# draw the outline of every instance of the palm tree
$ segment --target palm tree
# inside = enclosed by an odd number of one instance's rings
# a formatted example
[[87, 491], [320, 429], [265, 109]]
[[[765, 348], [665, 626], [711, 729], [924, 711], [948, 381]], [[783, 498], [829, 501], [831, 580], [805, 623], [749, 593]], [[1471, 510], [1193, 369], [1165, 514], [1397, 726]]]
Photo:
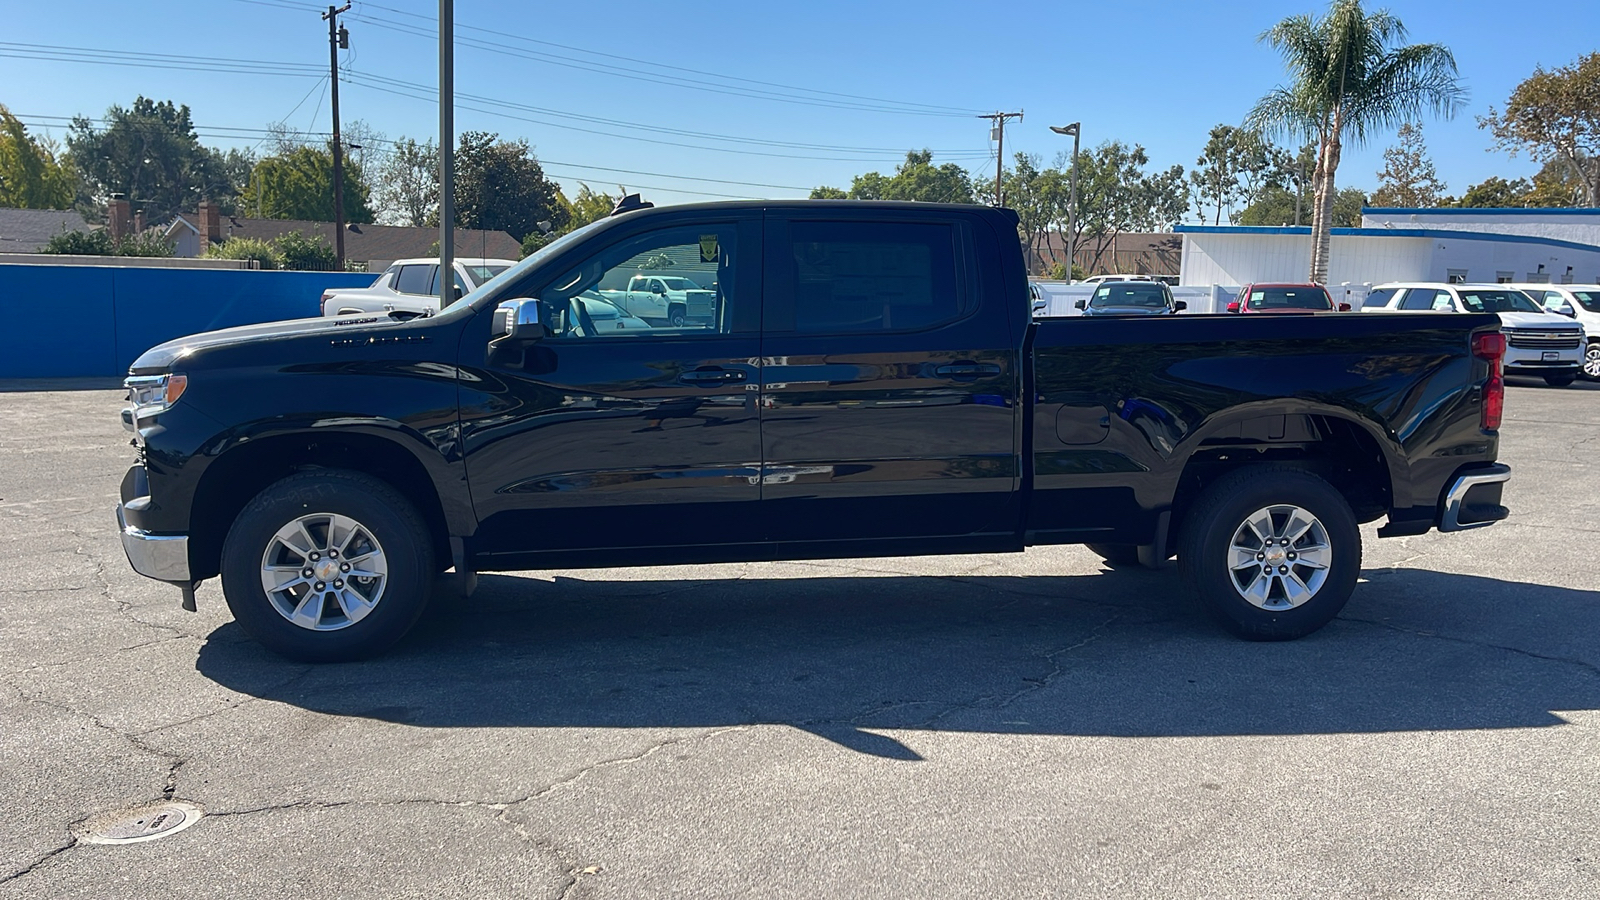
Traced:
[[1420, 119], [1425, 111], [1449, 119], [1465, 104], [1466, 92], [1459, 82], [1453, 54], [1441, 44], [1397, 45], [1407, 37], [1403, 23], [1383, 9], [1368, 15], [1358, 0], [1333, 0], [1326, 16], [1298, 15], [1284, 19], [1258, 38], [1282, 54], [1291, 79], [1264, 96], [1249, 113], [1245, 123], [1255, 130], [1314, 141], [1318, 150], [1313, 182], [1311, 282], [1326, 283], [1329, 265], [1330, 229], [1335, 177], [1345, 139], [1359, 146], [1375, 133]]

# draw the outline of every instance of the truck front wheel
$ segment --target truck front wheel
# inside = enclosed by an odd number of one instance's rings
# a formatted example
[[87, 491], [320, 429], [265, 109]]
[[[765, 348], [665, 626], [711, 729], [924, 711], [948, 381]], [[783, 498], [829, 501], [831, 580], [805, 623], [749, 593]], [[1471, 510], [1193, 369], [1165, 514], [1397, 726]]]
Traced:
[[225, 599], [236, 620], [249, 635], [277, 654], [308, 662], [350, 661], [379, 653], [397, 642], [415, 623], [428, 601], [434, 577], [433, 546], [426, 524], [412, 504], [385, 482], [357, 472], [326, 470], [292, 475], [268, 487], [245, 507], [231, 527], [223, 548], [221, 576]]
[[1355, 586], [1361, 565], [1361, 541], [1354, 515], [1346, 499], [1322, 478], [1288, 466], [1253, 466], [1222, 477], [1200, 494], [1182, 526], [1179, 557], [1180, 571], [1210, 612], [1229, 630], [1248, 640], [1287, 640], [1309, 635], [1333, 619], [1346, 604]]

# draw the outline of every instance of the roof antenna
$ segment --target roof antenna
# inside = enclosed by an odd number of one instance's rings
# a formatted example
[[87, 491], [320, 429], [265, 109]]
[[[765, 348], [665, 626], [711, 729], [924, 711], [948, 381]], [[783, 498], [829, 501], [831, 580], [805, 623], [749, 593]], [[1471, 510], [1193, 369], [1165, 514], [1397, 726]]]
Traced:
[[616, 204], [610, 216], [616, 216], [638, 210], [653, 208], [655, 204], [642, 200], [639, 193], [625, 194]]

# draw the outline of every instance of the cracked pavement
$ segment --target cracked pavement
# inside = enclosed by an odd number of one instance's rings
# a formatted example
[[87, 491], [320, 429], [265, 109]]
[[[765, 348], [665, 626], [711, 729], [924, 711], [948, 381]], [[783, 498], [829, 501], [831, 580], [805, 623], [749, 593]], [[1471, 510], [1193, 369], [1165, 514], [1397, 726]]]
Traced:
[[[1042, 548], [1019, 554], [486, 575], [472, 600], [442, 599], [393, 654], [360, 665], [304, 666], [266, 655], [233, 625], [214, 581], [200, 589], [198, 614], [180, 611], [176, 591], [135, 576], [121, 555], [111, 512], [130, 453], [116, 416], [121, 392], [69, 384], [28, 392], [0, 383], [0, 444], [0, 668], [0, 763], [9, 802], [0, 837], [0, 897], [588, 897], [1043, 896], [1596, 897], [1600, 886], [1600, 573], [1558, 538], [1600, 522], [1600, 475], [1587, 455], [1600, 425], [1600, 390], [1512, 384], [1501, 457], [1513, 465], [1512, 520], [1482, 531], [1381, 541], [1365, 525], [1365, 577], [1342, 617], [1316, 636], [1286, 645], [1231, 640], [1189, 603], [1173, 571], [1110, 571], [1081, 547]], [[94, 815], [167, 799], [198, 803], [206, 818], [169, 838], [118, 847], [77, 842], [74, 829]]]

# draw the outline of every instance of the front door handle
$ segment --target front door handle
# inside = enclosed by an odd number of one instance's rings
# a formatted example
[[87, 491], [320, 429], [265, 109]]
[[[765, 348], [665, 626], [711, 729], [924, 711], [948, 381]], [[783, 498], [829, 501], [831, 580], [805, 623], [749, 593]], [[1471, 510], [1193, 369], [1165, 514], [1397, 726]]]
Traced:
[[935, 374], [944, 377], [963, 379], [973, 379], [983, 375], [1000, 375], [1001, 369], [998, 365], [990, 364], [981, 364], [964, 361], [939, 366], [934, 370]]
[[678, 380], [683, 383], [699, 385], [718, 384], [741, 382], [746, 380], [746, 375], [743, 371], [714, 368], [707, 368], [686, 372], [680, 375]]

